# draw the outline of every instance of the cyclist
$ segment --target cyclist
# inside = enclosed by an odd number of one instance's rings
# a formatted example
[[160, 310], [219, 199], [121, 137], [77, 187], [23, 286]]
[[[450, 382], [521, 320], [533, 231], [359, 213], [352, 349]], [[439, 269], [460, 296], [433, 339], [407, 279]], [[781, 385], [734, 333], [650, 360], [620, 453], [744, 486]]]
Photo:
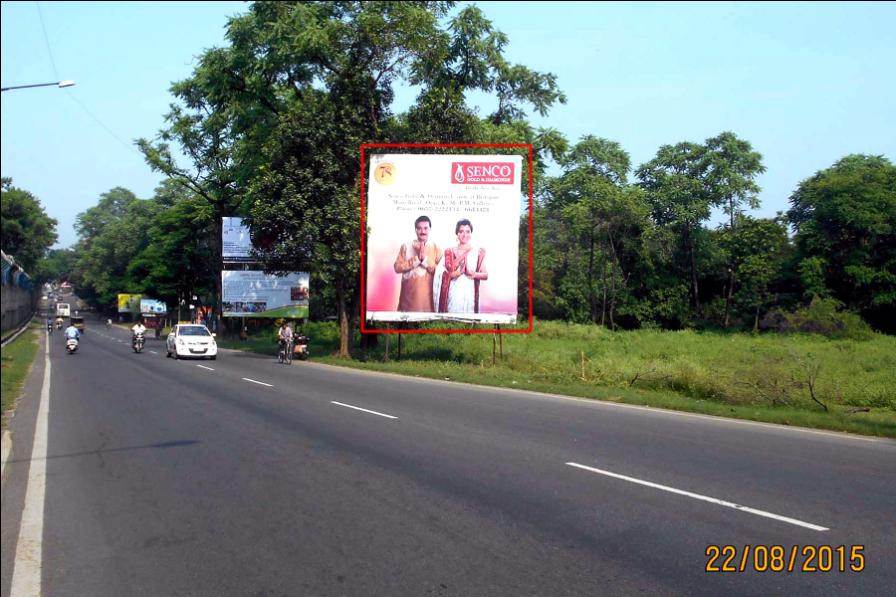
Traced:
[[279, 355], [287, 355], [289, 350], [291, 350], [293, 337], [293, 332], [288, 322], [284, 321], [278, 331], [278, 337]]

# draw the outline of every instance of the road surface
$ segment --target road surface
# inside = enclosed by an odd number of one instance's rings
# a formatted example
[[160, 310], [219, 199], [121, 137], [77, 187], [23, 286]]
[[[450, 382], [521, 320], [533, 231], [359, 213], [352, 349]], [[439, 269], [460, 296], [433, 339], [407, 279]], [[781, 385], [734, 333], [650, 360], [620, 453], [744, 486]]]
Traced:
[[[66, 356], [60, 333], [50, 335], [48, 356], [42, 346], [12, 426], [14, 448], [2, 476], [2, 596], [40, 591], [44, 595], [400, 595], [839, 594], [885, 595], [896, 585], [896, 442], [659, 411], [513, 391], [347, 370], [309, 363], [278, 365], [273, 358], [224, 350], [214, 362], [166, 359], [163, 341], [148, 340], [144, 354], [132, 353], [127, 332], [91, 321], [78, 353]], [[865, 570], [840, 572], [755, 572], [751, 551], [744, 572], [707, 572], [707, 546], [736, 546], [735, 568], [747, 546], [798, 546], [795, 566], [805, 563], [804, 546], [861, 547]]]

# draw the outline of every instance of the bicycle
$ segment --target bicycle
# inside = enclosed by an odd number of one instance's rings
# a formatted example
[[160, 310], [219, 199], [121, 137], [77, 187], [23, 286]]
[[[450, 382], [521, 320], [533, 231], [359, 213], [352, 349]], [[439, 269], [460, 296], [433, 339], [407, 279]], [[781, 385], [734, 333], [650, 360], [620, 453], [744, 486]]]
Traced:
[[278, 363], [291, 365], [293, 356], [292, 353], [292, 342], [290, 341], [282, 340], [279, 342], [280, 346], [278, 353]]

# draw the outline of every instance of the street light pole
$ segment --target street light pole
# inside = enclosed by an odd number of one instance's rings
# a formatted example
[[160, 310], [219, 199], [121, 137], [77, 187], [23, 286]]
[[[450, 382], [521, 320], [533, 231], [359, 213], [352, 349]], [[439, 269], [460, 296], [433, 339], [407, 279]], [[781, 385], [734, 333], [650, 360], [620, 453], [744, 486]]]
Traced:
[[46, 83], [14, 86], [6, 87], [2, 87], [1, 91], [5, 92], [5, 91], [28, 88], [41, 87], [52, 86], [56, 86], [60, 88], [70, 87], [75, 85], [75, 82], [71, 80], [62, 80], [62, 81]]

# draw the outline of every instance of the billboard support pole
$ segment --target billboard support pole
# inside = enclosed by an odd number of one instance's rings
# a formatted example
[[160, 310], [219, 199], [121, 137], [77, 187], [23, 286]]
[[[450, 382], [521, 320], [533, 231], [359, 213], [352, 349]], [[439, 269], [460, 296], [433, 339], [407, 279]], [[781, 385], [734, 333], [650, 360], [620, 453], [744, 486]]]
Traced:
[[[386, 334], [385, 342], [385, 346], [384, 361], [387, 362], [389, 361], [389, 356], [390, 340], [391, 334]], [[389, 324], [387, 324], [386, 328], [388, 329], [390, 328]]]
[[496, 364], [496, 359], [497, 337], [497, 325], [495, 325], [495, 332], [493, 335], [493, 366], [497, 365]]
[[397, 356], [397, 360], [401, 360], [402, 346], [402, 335], [399, 331], [398, 335]]
[[503, 334], [500, 333], [500, 324], [496, 324], [496, 326], [495, 327], [498, 333], [499, 351], [499, 355], [503, 363]]

